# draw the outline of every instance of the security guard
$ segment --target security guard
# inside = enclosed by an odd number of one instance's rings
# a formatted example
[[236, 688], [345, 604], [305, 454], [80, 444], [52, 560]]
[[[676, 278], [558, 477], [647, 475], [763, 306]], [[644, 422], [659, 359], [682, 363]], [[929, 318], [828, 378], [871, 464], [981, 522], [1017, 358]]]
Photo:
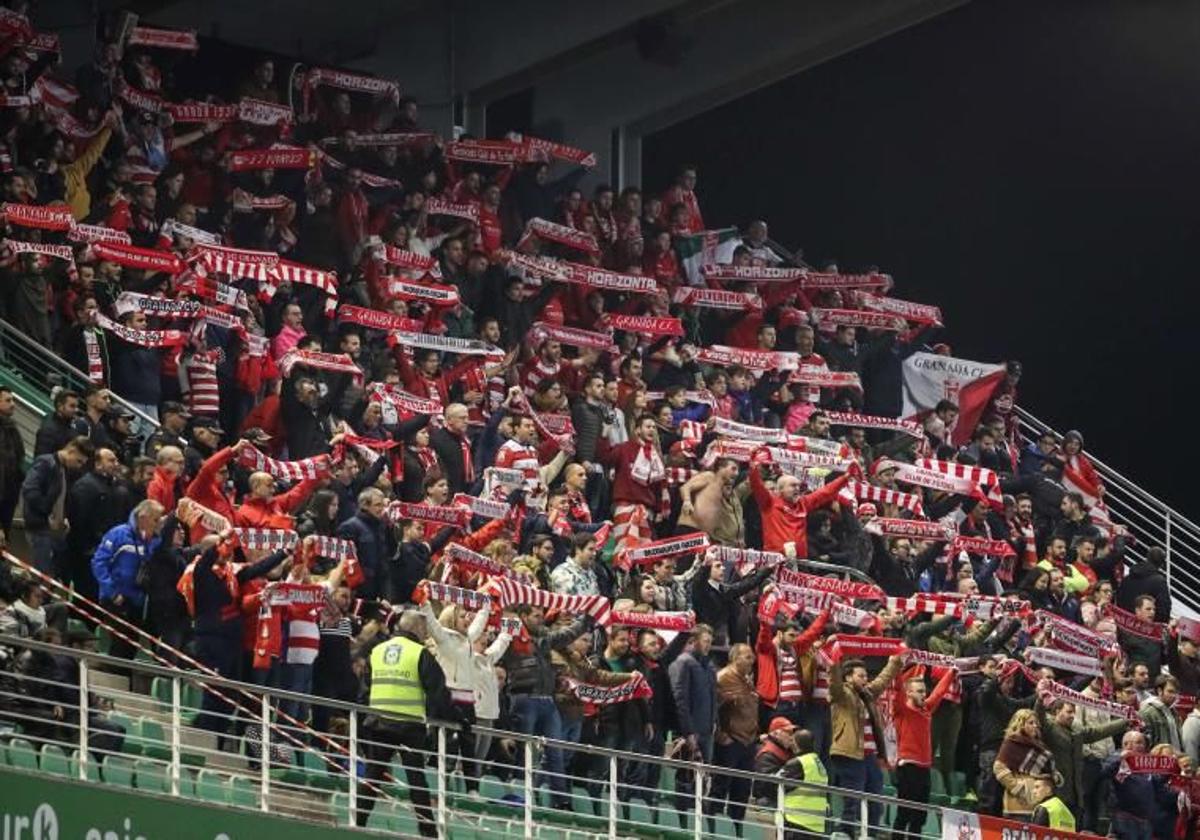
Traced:
[[828, 809], [828, 794], [815, 790], [812, 786], [824, 787], [828, 786], [828, 774], [814, 748], [814, 738], [809, 730], [797, 730], [794, 735], [797, 755], [789, 761], [778, 773], [786, 779], [805, 782], [805, 786], [794, 786], [784, 792], [784, 816], [787, 829], [785, 836], [788, 840], [814, 840], [826, 838], [826, 816]]
[[[444, 674], [436, 659], [423, 645], [426, 632], [424, 617], [415, 610], [400, 614], [394, 635], [376, 645], [370, 652], [370, 707], [379, 714], [365, 718], [368, 765], [365, 781], [379, 785], [397, 752], [405, 771], [411, 799], [422, 836], [439, 837], [424, 769], [428, 731], [425, 721], [429, 718], [443, 721], [454, 720]], [[375, 803], [375, 792], [368, 790], [357, 800], [362, 803], [356, 818], [358, 826], [365, 826]]]
[[1034, 782], [1033, 795], [1042, 799], [1034, 809], [1029, 820], [1032, 824], [1049, 827], [1049, 828], [1074, 832], [1076, 828], [1076, 821], [1074, 815], [1067, 805], [1054, 793], [1053, 785], [1047, 780], [1039, 779]]

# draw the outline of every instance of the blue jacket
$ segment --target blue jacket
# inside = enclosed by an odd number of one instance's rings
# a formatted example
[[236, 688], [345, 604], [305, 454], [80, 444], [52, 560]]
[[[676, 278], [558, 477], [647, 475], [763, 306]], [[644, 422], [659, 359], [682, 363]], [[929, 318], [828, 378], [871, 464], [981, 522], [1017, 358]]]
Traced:
[[397, 551], [387, 523], [360, 511], [339, 526], [336, 533], [339, 538], [352, 540], [356, 545], [357, 557], [365, 579], [357, 592], [364, 600], [375, 600], [385, 591], [387, 564]]
[[102, 600], [110, 600], [120, 595], [137, 607], [143, 606], [146, 595], [136, 584], [139, 568], [157, 549], [162, 539], [157, 533], [146, 541], [138, 532], [134, 515], [132, 512], [127, 522], [109, 529], [104, 535], [91, 560], [92, 572], [99, 585], [99, 595]]
[[668, 672], [682, 735], [697, 735], [702, 739], [711, 737], [715, 731], [717, 700], [717, 677], [715, 667], [708, 657], [701, 657], [690, 651], [679, 656], [669, 667]]

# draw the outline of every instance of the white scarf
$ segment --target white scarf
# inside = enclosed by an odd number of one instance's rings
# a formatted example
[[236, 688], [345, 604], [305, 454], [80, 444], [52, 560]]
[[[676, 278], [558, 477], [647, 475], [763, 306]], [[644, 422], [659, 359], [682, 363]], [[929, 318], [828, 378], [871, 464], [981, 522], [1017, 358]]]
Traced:
[[659, 452], [651, 443], [639, 444], [637, 457], [631, 468], [631, 476], [640, 484], [647, 485], [665, 479], [666, 474], [664, 465]]

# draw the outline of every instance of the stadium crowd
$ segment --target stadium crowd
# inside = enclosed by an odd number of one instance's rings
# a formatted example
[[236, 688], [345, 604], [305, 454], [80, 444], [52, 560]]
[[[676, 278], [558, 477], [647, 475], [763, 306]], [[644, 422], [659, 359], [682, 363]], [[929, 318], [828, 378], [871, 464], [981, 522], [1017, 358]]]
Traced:
[[[515, 761], [510, 744], [470, 732], [471, 723], [626, 751], [619, 772], [630, 796], [657, 796], [656, 768], [637, 755], [676, 757], [879, 794], [888, 768], [900, 798], [927, 804], [933, 778], [965, 778], [960, 804], [986, 813], [1135, 840], [1193, 837], [1200, 803], [1192, 773], [1200, 759], [1200, 625], [1173, 617], [1161, 550], [1127, 565], [1128, 535], [1105, 514], [1102, 486], [1076, 433], [1023, 442], [1014, 422], [1020, 363], [1010, 361], [977, 405], [943, 398], [916, 419], [900, 420], [902, 367], [943, 328], [937, 309], [889, 297], [890, 277], [784, 261], [760, 220], [739, 233], [706, 227], [690, 165], [663, 192], [579, 186], [595, 162], [586, 151], [528, 136], [443, 138], [421, 128], [419, 107], [388, 80], [311, 67], [287, 80], [273, 59], [201, 93], [176, 88], [171, 68], [197, 58], [193, 35], [139, 27], [112, 33], [70, 83], [57, 74], [53, 40], [32, 31], [20, 1], [2, 10], [0, 317], [89, 376], [87, 389], [60, 388], [28, 454], [15, 427], [13, 391], [0, 387], [0, 526], [7, 532], [19, 507], [34, 567], [226, 677], [467, 724], [457, 745], [468, 784], [478, 786], [478, 760]], [[52, 586], [0, 562], [0, 633], [63, 641], [65, 609]], [[419, 685], [385, 688], [377, 651], [394, 639], [418, 641]], [[737, 822], [766, 792], [717, 776], [708, 800]], [[559, 749], [545, 750], [544, 769], [607, 782], [608, 767]], [[285, 709], [323, 732], [339, 726], [338, 716], [318, 703]], [[200, 724], [232, 738], [223, 701], [208, 695]], [[924, 811], [900, 808], [891, 827], [897, 837], [920, 835]], [[826, 819], [788, 814], [794, 836], [826, 836]], [[412, 786], [422, 831], [433, 834], [428, 795]], [[858, 805], [850, 797], [828, 827], [849, 831]], [[399, 724], [388, 739], [421, 744], [424, 728]], [[6, 671], [49, 666], [5, 653]], [[111, 653], [131, 658], [136, 647], [114, 636]], [[556, 805], [568, 795], [561, 776], [549, 776]]]

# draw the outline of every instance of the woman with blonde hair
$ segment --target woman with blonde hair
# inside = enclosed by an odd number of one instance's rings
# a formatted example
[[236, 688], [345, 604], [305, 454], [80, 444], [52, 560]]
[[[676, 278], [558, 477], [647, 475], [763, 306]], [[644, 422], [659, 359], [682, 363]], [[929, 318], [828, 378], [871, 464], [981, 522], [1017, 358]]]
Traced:
[[1039, 802], [1037, 780], [1049, 780], [1056, 788], [1062, 777], [1055, 771], [1053, 755], [1042, 739], [1041, 730], [1036, 713], [1030, 709], [1020, 709], [1015, 712], [1006, 729], [1005, 736], [993, 765], [993, 770], [996, 780], [1003, 789], [1003, 814], [1005, 818], [1027, 820]]

